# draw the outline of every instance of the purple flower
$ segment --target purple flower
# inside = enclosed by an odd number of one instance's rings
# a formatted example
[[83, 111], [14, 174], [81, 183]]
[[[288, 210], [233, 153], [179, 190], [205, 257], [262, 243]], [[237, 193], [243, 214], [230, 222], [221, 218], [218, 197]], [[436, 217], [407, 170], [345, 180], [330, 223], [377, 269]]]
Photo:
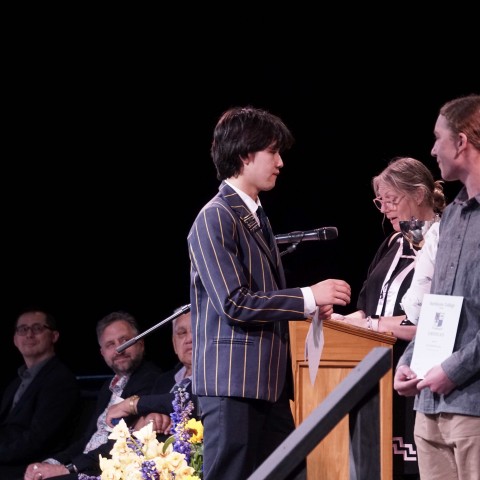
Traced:
[[175, 392], [175, 398], [172, 403], [175, 410], [170, 414], [173, 426], [172, 428], [175, 441], [173, 445], [173, 451], [184, 454], [188, 464], [190, 462], [191, 450], [192, 446], [189, 440], [192, 434], [186, 426], [194, 408], [193, 402], [190, 400], [190, 396], [184, 387], [178, 387]]

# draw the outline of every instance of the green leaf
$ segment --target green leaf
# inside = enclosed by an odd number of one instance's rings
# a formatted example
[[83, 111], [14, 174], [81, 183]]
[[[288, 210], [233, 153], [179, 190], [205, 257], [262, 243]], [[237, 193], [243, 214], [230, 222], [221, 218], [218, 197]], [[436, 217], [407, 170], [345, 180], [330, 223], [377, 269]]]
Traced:
[[173, 436], [169, 436], [171, 437], [168, 437], [166, 441], [165, 441], [162, 449], [162, 453], [166, 453], [166, 451], [169, 445], [175, 442], [175, 437]]

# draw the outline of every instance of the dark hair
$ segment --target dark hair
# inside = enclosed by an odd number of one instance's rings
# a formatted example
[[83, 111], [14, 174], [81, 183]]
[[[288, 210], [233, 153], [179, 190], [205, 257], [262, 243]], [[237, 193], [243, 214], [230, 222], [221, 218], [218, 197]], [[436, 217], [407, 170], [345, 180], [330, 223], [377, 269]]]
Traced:
[[53, 330], [58, 331], [57, 324], [55, 317], [51, 314], [42, 309], [29, 307], [21, 311], [17, 317], [15, 321], [14, 327], [16, 328], [18, 324], [18, 321], [21, 316], [25, 314], [34, 313], [40, 313], [44, 315], [45, 317], [46, 324]]
[[455, 134], [464, 133], [467, 137], [469, 142], [478, 150], [480, 150], [480, 95], [476, 95], [472, 94], [454, 99], [444, 104], [438, 113], [446, 118], [449, 129]]
[[126, 312], [122, 311], [117, 311], [109, 314], [105, 316], [97, 322], [96, 330], [97, 338], [99, 344], [101, 336], [106, 328], [111, 324], [117, 321], [125, 321], [131, 326], [136, 336], [139, 332], [139, 327], [135, 318], [130, 314]]
[[214, 130], [213, 139], [211, 147], [211, 154], [217, 173], [217, 179], [222, 180], [238, 175], [242, 170], [243, 166], [242, 159], [246, 158], [249, 154], [264, 150], [268, 148], [282, 152], [289, 150], [295, 141], [290, 131], [279, 117], [261, 109], [247, 106], [245, 107], [234, 107], [224, 112], [218, 121]]
[[435, 213], [441, 214], [446, 206], [446, 199], [443, 190], [443, 181], [439, 180], [435, 181], [431, 172], [421, 161], [408, 157], [396, 157], [390, 161], [387, 167], [379, 174], [372, 179], [372, 184], [375, 195], [379, 195], [379, 185], [383, 183], [389, 185], [398, 191], [412, 194], [418, 189], [423, 189], [425, 202], [431, 207]]

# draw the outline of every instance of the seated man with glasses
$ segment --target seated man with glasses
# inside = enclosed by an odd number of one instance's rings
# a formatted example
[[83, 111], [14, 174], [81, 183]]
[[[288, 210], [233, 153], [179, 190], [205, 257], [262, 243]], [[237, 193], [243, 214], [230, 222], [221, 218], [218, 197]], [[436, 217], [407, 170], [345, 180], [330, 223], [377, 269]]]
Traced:
[[55, 346], [60, 336], [54, 317], [49, 313], [34, 309], [25, 311], [18, 316], [15, 323], [13, 342], [23, 358], [24, 363], [18, 370], [18, 375], [6, 388], [2, 395], [0, 407], [0, 478], [14, 480], [22, 477], [26, 466], [32, 461], [49, 453], [61, 450], [68, 444], [75, 422], [75, 417], [80, 401], [80, 390], [74, 374], [56, 355]]

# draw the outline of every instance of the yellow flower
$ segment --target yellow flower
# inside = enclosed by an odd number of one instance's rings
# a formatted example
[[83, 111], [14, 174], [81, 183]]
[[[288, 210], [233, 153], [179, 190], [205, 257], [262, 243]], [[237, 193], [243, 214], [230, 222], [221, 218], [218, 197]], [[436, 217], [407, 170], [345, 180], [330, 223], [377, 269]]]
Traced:
[[192, 432], [192, 436], [190, 438], [190, 443], [199, 443], [203, 442], [203, 424], [199, 421], [193, 418], [187, 422], [186, 427], [188, 430]]

